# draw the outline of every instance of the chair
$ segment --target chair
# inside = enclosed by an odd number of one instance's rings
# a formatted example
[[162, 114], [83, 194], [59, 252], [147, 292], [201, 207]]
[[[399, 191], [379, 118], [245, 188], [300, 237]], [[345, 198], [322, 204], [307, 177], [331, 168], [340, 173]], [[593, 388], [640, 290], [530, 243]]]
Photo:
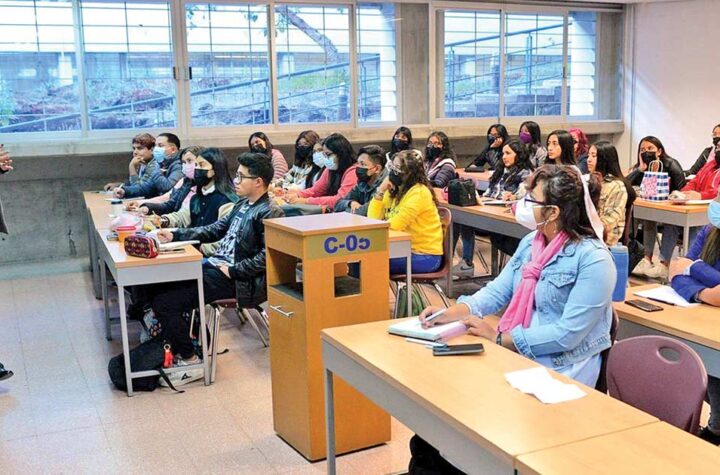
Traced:
[[[640, 336], [621, 341], [615, 344], [609, 353], [607, 369], [607, 385], [611, 396], [655, 416], [664, 421], [693, 434], [698, 430], [702, 404], [706, 393], [707, 373], [701, 360], [694, 350], [684, 343], [667, 337], [657, 336]], [[670, 360], [665, 354], [677, 355]]]
[[[438, 210], [441, 222], [443, 235], [443, 262], [440, 268], [436, 272], [421, 274], [411, 274], [411, 279], [413, 284], [429, 284], [433, 285], [440, 295], [445, 306], [449, 307], [450, 303], [442, 289], [437, 283], [438, 279], [446, 278], [452, 266], [452, 259], [453, 253], [449, 230], [452, 223], [452, 216], [451, 211], [447, 208], [439, 207]], [[399, 290], [400, 286], [406, 281], [406, 274], [396, 274], [390, 276], [390, 280], [396, 282]], [[419, 289], [427, 302], [427, 296], [423, 293], [421, 286]], [[398, 316], [396, 311], [394, 318]], [[410, 292], [411, 288], [406, 290]]]
[[607, 362], [610, 351], [616, 340], [619, 323], [619, 317], [615, 309], [613, 307], [612, 314], [612, 318], [610, 330], [610, 337], [611, 347], [601, 352], [601, 366], [598, 380], [596, 384], [595, 389], [603, 393], [607, 393], [607, 379], [606, 375], [607, 371]]

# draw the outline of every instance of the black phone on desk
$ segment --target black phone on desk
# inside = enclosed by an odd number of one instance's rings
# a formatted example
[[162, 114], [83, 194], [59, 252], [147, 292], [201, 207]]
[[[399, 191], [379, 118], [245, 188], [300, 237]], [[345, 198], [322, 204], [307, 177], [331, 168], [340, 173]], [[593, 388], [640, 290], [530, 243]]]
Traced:
[[483, 344], [463, 344], [459, 345], [449, 345], [441, 347], [433, 347], [433, 355], [436, 356], [459, 355], [470, 354], [478, 354], [484, 352], [484, 348]]
[[635, 300], [626, 300], [625, 302], [626, 304], [647, 312], [653, 312], [662, 311], [663, 307], [641, 300], [633, 299]]

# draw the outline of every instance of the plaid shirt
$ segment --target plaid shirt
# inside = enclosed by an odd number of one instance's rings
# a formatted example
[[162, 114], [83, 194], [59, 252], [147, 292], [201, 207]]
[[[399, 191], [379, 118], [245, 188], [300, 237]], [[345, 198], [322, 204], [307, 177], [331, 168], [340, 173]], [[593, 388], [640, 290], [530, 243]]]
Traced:
[[626, 217], [627, 191], [624, 184], [621, 180], [606, 177], [602, 185], [598, 211], [602, 222], [607, 233], [606, 242], [608, 246], [616, 245], [622, 237], [624, 230]]

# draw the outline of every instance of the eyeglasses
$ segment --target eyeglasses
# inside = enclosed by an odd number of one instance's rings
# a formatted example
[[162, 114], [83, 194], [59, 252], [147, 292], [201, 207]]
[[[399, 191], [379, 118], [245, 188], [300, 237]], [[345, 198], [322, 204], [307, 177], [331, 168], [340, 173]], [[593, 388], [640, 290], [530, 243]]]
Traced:
[[525, 196], [525, 202], [529, 203], [533, 203], [536, 206], [540, 206], [542, 207], [547, 206], [546, 204], [531, 197], [529, 194]]
[[399, 174], [401, 173], [401, 169], [395, 165], [392, 161], [387, 161], [386, 168], [391, 172], [393, 172]]
[[260, 178], [257, 176], [248, 176], [244, 175], [241, 173], [237, 173], [235, 177], [234, 182], [238, 184], [242, 182], [245, 179], [253, 179]]

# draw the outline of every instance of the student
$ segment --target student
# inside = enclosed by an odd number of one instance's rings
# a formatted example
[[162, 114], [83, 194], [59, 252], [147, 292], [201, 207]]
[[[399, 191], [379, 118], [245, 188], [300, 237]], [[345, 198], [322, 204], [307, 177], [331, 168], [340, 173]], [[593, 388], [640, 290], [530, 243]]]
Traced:
[[[522, 240], [518, 249], [498, 277], [471, 296], [463, 296], [441, 316], [433, 320], [430, 325], [460, 320], [467, 326], [470, 334], [484, 338], [593, 388], [600, 374], [601, 352], [611, 346], [610, 329], [612, 318], [612, 294], [616, 279], [616, 270], [611, 254], [598, 236], [601, 231], [591, 224], [599, 218], [586, 208], [586, 203], [596, 202], [600, 190], [596, 178], [590, 178], [586, 192], [575, 167], [561, 166], [543, 166], [530, 177], [527, 196], [517, 205], [516, 220], [533, 231]], [[415, 435], [411, 441], [411, 473], [421, 473], [422, 466], [445, 462], [434, 448]], [[496, 313], [507, 306], [496, 330], [483, 320], [483, 316]], [[419, 316], [425, 326], [425, 319], [440, 308], [428, 307]]]
[[605, 241], [608, 246], [615, 246], [623, 236], [626, 219], [626, 214], [637, 196], [630, 183], [623, 177], [616, 148], [608, 141], [599, 141], [589, 148], [587, 164], [589, 173], [598, 173], [602, 178], [602, 185], [598, 209], [599, 216], [604, 226], [605, 234]]
[[342, 134], [334, 133], [323, 140], [322, 147], [325, 168], [319, 180], [310, 188], [298, 191], [291, 191], [287, 193], [286, 201], [291, 204], [308, 204], [326, 206], [332, 211], [338, 201], [350, 192], [357, 183], [355, 153], [349, 141]]
[[[703, 303], [714, 306], [720, 306], [720, 194], [708, 206], [708, 216], [710, 224], [701, 229], [685, 257], [673, 261], [670, 266], [669, 277], [673, 289], [690, 302]], [[707, 426], [701, 429], [699, 437], [716, 445], [720, 445], [720, 378], [708, 375], [707, 393], [710, 405], [710, 415]]]
[[543, 165], [547, 157], [547, 151], [541, 141], [541, 132], [540, 127], [535, 121], [526, 121], [521, 124], [519, 131], [519, 138], [527, 147], [533, 169]]
[[[289, 172], [285, 174], [283, 178], [277, 182], [277, 186], [283, 189], [291, 189], [302, 190], [312, 186], [319, 176], [318, 172], [319, 168], [313, 164], [313, 153], [315, 144], [321, 140], [319, 136], [314, 130], [307, 130], [300, 133], [296, 139], [295, 144], [295, 154], [294, 163]], [[315, 180], [308, 179], [313, 173], [315, 170]]]
[[[12, 161], [8, 152], [4, 150], [3, 146], [0, 144], [0, 174], [5, 174], [13, 169]], [[13, 376], [13, 372], [5, 368], [1, 362], [0, 365], [0, 381], [5, 380]], [[8, 231], [3, 217], [2, 206], [0, 202], [0, 233], [8, 234]]]
[[506, 127], [501, 124], [495, 124], [490, 126], [487, 132], [487, 144], [478, 156], [473, 161], [470, 166], [466, 167], [466, 171], [482, 171], [487, 164], [492, 171], [501, 165], [502, 153], [502, 147], [510, 139]]
[[264, 154], [271, 158], [274, 173], [273, 180], [280, 180], [288, 171], [288, 164], [283, 155], [279, 150], [275, 149], [267, 136], [262, 132], [255, 132], [248, 138], [248, 145], [251, 152]]
[[410, 129], [401, 125], [395, 132], [391, 141], [390, 149], [387, 155], [387, 161], [391, 161], [395, 154], [401, 151], [408, 150], [412, 148], [413, 144], [412, 134]]
[[687, 176], [696, 175], [705, 164], [707, 161], [711, 152], [717, 148], [720, 141], [720, 123], [713, 128], [712, 133], [712, 141], [713, 145], [704, 149], [696, 161], [690, 169], [685, 172]]
[[[275, 172], [266, 154], [244, 153], [238, 157], [239, 166], [234, 183], [236, 192], [240, 199], [229, 215], [211, 225], [171, 231], [164, 229], [158, 231], [158, 237], [163, 242], [193, 240], [204, 242], [220, 241], [216, 254], [203, 263], [203, 288], [205, 304], [222, 299], [236, 298], [238, 308], [253, 307], [266, 300], [265, 243], [263, 219], [283, 216], [282, 212], [270, 201], [267, 190]], [[200, 363], [189, 335], [189, 329], [181, 314], [199, 306], [196, 281], [184, 281], [153, 285], [150, 291], [152, 308], [163, 329], [164, 338], [168, 340], [177, 359], [176, 367]], [[176, 386], [203, 378], [202, 368], [198, 368], [169, 374], [171, 382]]]
[[127, 198], [140, 197], [151, 198], [162, 194], [170, 190], [183, 176], [181, 159], [179, 154], [180, 144], [180, 140], [176, 135], [169, 133], [163, 133], [157, 136], [155, 148], [153, 150], [153, 158], [157, 163], [158, 168], [146, 182], [128, 185], [123, 185], [114, 190], [115, 197], [120, 198]]
[[[414, 150], [405, 150], [397, 153], [391, 162], [388, 162], [389, 174], [379, 186], [370, 203], [367, 215], [371, 218], [387, 220], [392, 230], [403, 231], [411, 234], [411, 269], [413, 273], [428, 273], [436, 271], [442, 265], [443, 253], [443, 233], [434, 192], [425, 173], [422, 154]], [[390, 274], [404, 274], [406, 270], [406, 258], [390, 259]]]
[[576, 163], [582, 174], [587, 174], [588, 172], [587, 162], [589, 143], [586, 135], [580, 128], [570, 128], [569, 131], [573, 139], [573, 151]]
[[[132, 159], [128, 166], [129, 174], [127, 185], [142, 183], [148, 180], [152, 175], [157, 167], [157, 161], [153, 160], [153, 150], [155, 146], [155, 137], [147, 133], [143, 133], [135, 136], [132, 140]], [[122, 185], [122, 183], [109, 183], [104, 186], [104, 191], [109, 191]]]
[[437, 131], [430, 134], [425, 151], [424, 166], [428, 179], [433, 187], [442, 188], [446, 187], [451, 179], [456, 178], [456, 173], [455, 154], [451, 148], [448, 136], [443, 132]]
[[566, 165], [572, 165], [577, 166], [574, 153], [574, 140], [572, 136], [568, 131], [562, 130], [555, 130], [548, 135], [547, 140], [547, 157], [545, 163], [547, 164]]
[[388, 170], [386, 166], [386, 155], [383, 149], [376, 145], [369, 145], [360, 149], [358, 153], [357, 166], [355, 170], [358, 180], [356, 186], [344, 197], [338, 201], [334, 209], [335, 212], [342, 212], [346, 211], [355, 214], [366, 216], [370, 201], [380, 185], [384, 181], [388, 174]]
[[[685, 175], [679, 162], [667, 154], [662, 143], [658, 138], [651, 136], [646, 136], [639, 142], [637, 160], [636, 164], [627, 176], [627, 180], [636, 188], [641, 185], [645, 172], [651, 163], [669, 174], [671, 192], [682, 189], [686, 183]], [[643, 244], [645, 248], [645, 257], [633, 269], [632, 274], [643, 275], [653, 278], [666, 278], [668, 274], [668, 264], [672, 257], [674, 249], [682, 230], [679, 226], [664, 224], [660, 249], [660, 262], [653, 264], [652, 260], [657, 234], [657, 223], [653, 221], [642, 221], [643, 233]]]
[[695, 177], [688, 181], [680, 192], [673, 192], [670, 196], [670, 198], [694, 200], [714, 198], [717, 194], [720, 177], [719, 159], [720, 155], [720, 138], [718, 143], [709, 154], [705, 165], [696, 173]]

